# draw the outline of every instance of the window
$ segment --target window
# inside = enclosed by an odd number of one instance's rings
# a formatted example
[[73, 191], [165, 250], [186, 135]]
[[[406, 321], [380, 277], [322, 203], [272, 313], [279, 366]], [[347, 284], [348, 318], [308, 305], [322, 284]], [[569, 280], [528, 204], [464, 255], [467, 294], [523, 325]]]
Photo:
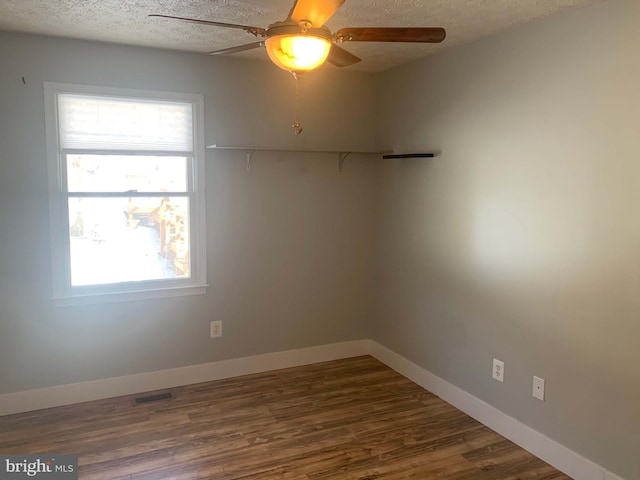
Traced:
[[59, 305], [203, 293], [206, 287], [204, 195], [203, 98], [197, 95], [125, 90], [63, 84], [45, 83], [47, 142], [49, 172], [53, 290], [54, 301]]

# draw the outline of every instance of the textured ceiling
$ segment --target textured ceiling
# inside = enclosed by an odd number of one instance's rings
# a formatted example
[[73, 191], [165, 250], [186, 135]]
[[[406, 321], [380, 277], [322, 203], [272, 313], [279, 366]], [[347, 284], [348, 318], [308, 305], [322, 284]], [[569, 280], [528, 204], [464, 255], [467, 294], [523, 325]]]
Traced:
[[[265, 27], [286, 17], [294, 0], [28, 0], [0, 0], [0, 30], [24, 32], [199, 52], [204, 52], [254, 42], [255, 38], [244, 31], [198, 25], [163, 19], [146, 17], [151, 13], [198, 18], [223, 22]], [[342, 46], [363, 59], [362, 63], [348, 68], [373, 72], [379, 71], [429, 55], [450, 47], [473, 41], [510, 27], [565, 10], [596, 2], [601, 0], [389, 0], [385, 1], [348, 0], [326, 25], [333, 31], [348, 26], [438, 26], [447, 29], [447, 37], [441, 45], [420, 44], [346, 43]], [[260, 49], [234, 55], [266, 60], [266, 53]]]

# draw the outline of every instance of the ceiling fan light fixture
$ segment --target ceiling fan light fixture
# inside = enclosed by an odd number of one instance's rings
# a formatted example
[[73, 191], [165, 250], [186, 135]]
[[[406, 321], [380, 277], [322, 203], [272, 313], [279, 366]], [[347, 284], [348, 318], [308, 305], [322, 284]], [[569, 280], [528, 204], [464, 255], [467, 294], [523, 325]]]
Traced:
[[329, 39], [319, 36], [298, 33], [296, 34], [273, 35], [266, 39], [265, 44], [266, 50], [269, 57], [274, 64], [280, 68], [290, 72], [300, 73], [313, 70], [321, 66], [327, 58], [330, 52], [332, 43]]

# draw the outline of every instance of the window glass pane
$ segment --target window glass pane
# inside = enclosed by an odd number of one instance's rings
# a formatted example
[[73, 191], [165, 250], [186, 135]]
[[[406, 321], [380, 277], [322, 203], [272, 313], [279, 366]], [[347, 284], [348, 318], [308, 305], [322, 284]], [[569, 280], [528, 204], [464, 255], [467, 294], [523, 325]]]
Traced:
[[60, 143], [63, 149], [140, 150], [193, 152], [193, 107], [192, 103], [78, 95], [74, 94], [58, 94], [58, 107]]
[[71, 271], [71, 282], [72, 286], [93, 285], [172, 278], [188, 278], [190, 274], [189, 245], [189, 203], [187, 197], [84, 198], [70, 198], [68, 203], [69, 209]]
[[148, 192], [187, 192], [187, 157], [133, 156], [103, 155], [66, 155], [67, 161], [67, 174], [68, 192], [123, 192], [127, 191]]

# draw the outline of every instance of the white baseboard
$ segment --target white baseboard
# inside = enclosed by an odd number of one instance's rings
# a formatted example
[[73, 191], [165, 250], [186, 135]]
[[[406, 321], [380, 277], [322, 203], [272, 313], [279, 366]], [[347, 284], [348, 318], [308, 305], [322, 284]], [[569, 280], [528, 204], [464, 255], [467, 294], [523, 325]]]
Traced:
[[625, 480], [509, 416], [488, 404], [372, 340], [358, 340], [347, 342], [310, 347], [159, 371], [38, 389], [0, 395], [0, 416], [89, 401], [156, 390], [256, 373], [369, 354], [388, 366], [533, 454], [577, 480]]
[[369, 341], [369, 354], [391, 368], [452, 405], [564, 473], [577, 480], [624, 480], [593, 462], [511, 417], [483, 401], [415, 364], [398, 354], [374, 341]]
[[622, 478], [610, 472], [606, 471], [604, 473], [604, 480], [623, 480]]
[[369, 341], [365, 340], [353, 341], [272, 353], [145, 373], [30, 390], [0, 395], [0, 416], [89, 401], [156, 390], [262, 372], [357, 356], [368, 354]]

